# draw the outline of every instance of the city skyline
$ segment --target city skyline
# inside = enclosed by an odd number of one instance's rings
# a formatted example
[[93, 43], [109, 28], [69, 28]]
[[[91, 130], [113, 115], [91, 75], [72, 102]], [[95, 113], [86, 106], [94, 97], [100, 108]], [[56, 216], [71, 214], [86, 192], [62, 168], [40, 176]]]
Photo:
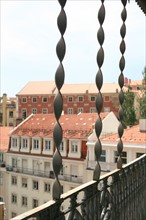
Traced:
[[[60, 12], [60, 7], [58, 1], [2, 1], [1, 4], [1, 92], [1, 97], [4, 92], [9, 96], [14, 96], [30, 81], [43, 81], [54, 80], [56, 70], [59, 64], [59, 61], [56, 54], [56, 46], [60, 38], [60, 33], [57, 27], [57, 18]], [[65, 83], [79, 83], [94, 82], [98, 67], [96, 61], [96, 57], [99, 47], [97, 39], [97, 33], [99, 26], [97, 16], [100, 4], [100, 1], [78, 1], [68, 1], [65, 7], [65, 11], [67, 16], [67, 28], [64, 37], [66, 44], [66, 53], [63, 61], [63, 65], [65, 70]], [[134, 0], [127, 4], [127, 18], [126, 22], [127, 32], [125, 37], [126, 47], [125, 57], [126, 61], [126, 65], [124, 71], [124, 76], [134, 80], [138, 79], [142, 79], [142, 72], [146, 63], [145, 44], [145, 16]], [[121, 55], [119, 50], [119, 46], [121, 41], [120, 30], [122, 23], [119, 13], [122, 11], [122, 4], [119, 2], [111, 1], [105, 2], [106, 16], [103, 26], [105, 33], [105, 40], [103, 46], [105, 53], [105, 60], [102, 68], [103, 72], [104, 82], [117, 82], [120, 71], [119, 68], [119, 62]], [[109, 19], [111, 24], [109, 27]], [[110, 12], [112, 8], [113, 13]]]

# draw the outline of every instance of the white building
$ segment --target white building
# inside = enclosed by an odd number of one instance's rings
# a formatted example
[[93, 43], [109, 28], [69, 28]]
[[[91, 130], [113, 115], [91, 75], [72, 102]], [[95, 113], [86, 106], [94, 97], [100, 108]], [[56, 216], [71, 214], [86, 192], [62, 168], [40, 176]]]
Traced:
[[[53, 114], [46, 115], [36, 114], [29, 117], [15, 128], [10, 135], [10, 146], [7, 155], [7, 188], [9, 197], [7, 201], [8, 219], [44, 203], [52, 198], [51, 192], [54, 181], [54, 175], [52, 165], [52, 160], [55, 148], [53, 137], [53, 128], [56, 122]], [[62, 186], [63, 192], [65, 192], [85, 182], [90, 178], [92, 179], [92, 171], [87, 170], [87, 163], [86, 159], [87, 153], [87, 147], [86, 143], [89, 137], [94, 131], [94, 125], [97, 118], [97, 113], [83, 113], [76, 115], [62, 115], [60, 120], [59, 120], [63, 130], [63, 135], [62, 144], [59, 149], [63, 159], [63, 167], [60, 173], [59, 178]], [[113, 113], [103, 113], [101, 116], [104, 126], [104, 131], [106, 134], [106, 126], [107, 120], [113, 120], [117, 126], [118, 121], [116, 117]], [[111, 133], [113, 131], [107, 127], [107, 131]]]

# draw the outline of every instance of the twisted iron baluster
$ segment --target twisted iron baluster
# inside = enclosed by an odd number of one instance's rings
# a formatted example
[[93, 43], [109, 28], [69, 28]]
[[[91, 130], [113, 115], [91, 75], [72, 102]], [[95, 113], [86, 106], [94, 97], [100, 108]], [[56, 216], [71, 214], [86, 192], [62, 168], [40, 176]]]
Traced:
[[119, 116], [119, 121], [120, 121], [118, 129], [119, 140], [117, 146], [118, 157], [117, 164], [117, 168], [120, 169], [122, 168], [122, 160], [121, 155], [122, 157], [123, 146], [122, 137], [124, 130], [122, 123], [123, 118], [124, 114], [124, 112], [122, 106], [122, 105], [124, 101], [124, 94], [122, 89], [124, 85], [124, 78], [123, 71], [125, 67], [125, 61], [124, 54], [126, 47], [124, 39], [126, 32], [125, 19], [126, 21], [127, 16], [127, 12], [125, 7], [127, 3], [127, 0], [121, 0], [121, 1], [123, 5], [123, 9], [121, 15], [121, 16], [123, 23], [121, 27], [120, 32], [122, 39], [120, 46], [120, 51], [122, 55], [119, 63], [119, 67], [121, 72], [119, 76], [119, 80], [118, 80], [120, 88], [121, 88], [119, 95], [119, 98], [120, 106], [118, 114]]
[[53, 199], [55, 200], [59, 199], [62, 192], [62, 189], [59, 181], [58, 176], [62, 167], [62, 159], [61, 155], [59, 151], [59, 147], [62, 141], [62, 128], [59, 122], [59, 119], [61, 115], [63, 107], [63, 99], [60, 90], [64, 82], [64, 69], [62, 63], [62, 61], [64, 57], [66, 49], [65, 42], [63, 36], [66, 29], [67, 21], [65, 12], [63, 8], [64, 8], [66, 1], [67, 0], [58, 0], [61, 6], [61, 11], [59, 15], [57, 20], [58, 28], [61, 34], [61, 37], [57, 45], [56, 50], [57, 55], [60, 62], [55, 75], [55, 81], [58, 92], [54, 100], [54, 112], [56, 119], [56, 123], [54, 127], [53, 134], [54, 141], [56, 146], [56, 150], [53, 157], [53, 168], [55, 176], [55, 181], [53, 185]]
[[97, 163], [96, 164], [95, 169], [93, 175], [93, 179], [97, 181], [99, 180], [101, 169], [100, 165], [98, 161], [100, 157], [102, 150], [101, 142], [100, 141], [99, 137], [101, 133], [102, 129], [102, 121], [100, 115], [102, 108], [103, 104], [103, 100], [102, 95], [100, 91], [103, 83], [103, 75], [101, 69], [104, 59], [104, 51], [102, 47], [104, 40], [104, 31], [102, 27], [103, 21], [104, 23], [105, 13], [104, 0], [101, 0], [101, 6], [98, 13], [98, 18], [100, 25], [100, 27], [97, 34], [98, 41], [100, 45], [100, 48], [97, 54], [97, 62], [99, 69], [96, 75], [96, 85], [98, 89], [99, 92], [96, 98], [96, 107], [98, 114], [98, 118], [95, 123], [95, 130], [97, 138], [97, 142], [95, 143], [95, 147], [94, 149]]

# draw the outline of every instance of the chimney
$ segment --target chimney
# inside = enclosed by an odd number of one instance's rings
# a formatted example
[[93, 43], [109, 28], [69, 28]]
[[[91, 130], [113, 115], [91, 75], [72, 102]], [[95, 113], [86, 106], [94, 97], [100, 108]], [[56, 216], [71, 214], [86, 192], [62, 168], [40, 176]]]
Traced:
[[146, 132], [146, 119], [140, 119], [139, 122], [139, 128], [140, 132]]

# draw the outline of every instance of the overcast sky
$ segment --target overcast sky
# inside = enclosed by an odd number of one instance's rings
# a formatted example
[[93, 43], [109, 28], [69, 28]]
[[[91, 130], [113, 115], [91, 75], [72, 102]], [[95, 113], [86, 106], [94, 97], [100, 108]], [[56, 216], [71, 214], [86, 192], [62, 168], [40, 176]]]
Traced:
[[[57, 17], [60, 12], [60, 6], [57, 0], [34, 1], [8, 1], [4, 0], [0, 1], [1, 7], [1, 82], [1, 95], [6, 92], [8, 96], [14, 96], [30, 81], [39, 81], [54, 80], [54, 76], [59, 63], [56, 53], [56, 45], [60, 38], [60, 34], [57, 25]], [[85, 83], [87, 82], [94, 83], [96, 74], [98, 69], [96, 61], [96, 57], [99, 47], [97, 39], [97, 33], [99, 26], [97, 17], [100, 1], [85, 1], [83, 0], [79, 1], [69, 0], [66, 4], [65, 9], [67, 17], [67, 28], [64, 36], [66, 44], [66, 53], [63, 62], [65, 73], [65, 83]], [[127, 31], [125, 39], [126, 43], [126, 51], [125, 55], [126, 61], [126, 66], [124, 70], [124, 76], [133, 79], [142, 79], [142, 72], [146, 63], [146, 46], [145, 42], [146, 36], [146, 20], [144, 14], [134, 0], [127, 4], [127, 11], [128, 15], [126, 21]], [[105, 38], [103, 46], [105, 53], [105, 61], [102, 68], [105, 82], [117, 82], [119, 74], [119, 60], [121, 56], [119, 49], [119, 45], [121, 41], [120, 30], [122, 23], [120, 14], [123, 6], [119, 0], [105, 0], [106, 16], [104, 24]]]

